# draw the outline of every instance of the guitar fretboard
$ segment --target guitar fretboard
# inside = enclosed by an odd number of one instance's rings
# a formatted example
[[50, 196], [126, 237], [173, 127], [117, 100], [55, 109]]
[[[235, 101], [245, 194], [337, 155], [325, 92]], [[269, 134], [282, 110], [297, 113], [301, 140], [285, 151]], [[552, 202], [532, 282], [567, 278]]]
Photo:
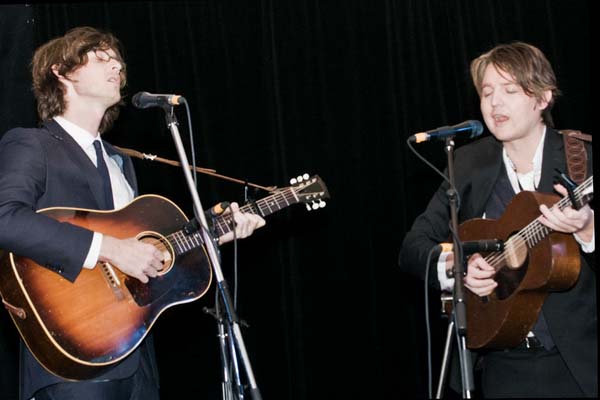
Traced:
[[[497, 270], [505, 266], [505, 261], [508, 249], [514, 252], [523, 246], [527, 246], [527, 248], [533, 248], [554, 230], [544, 225], [536, 219], [522, 229], [505, 242], [505, 250], [498, 252], [494, 252], [485, 257], [486, 261]], [[575, 189], [573, 194], [577, 203], [581, 205], [587, 204], [591, 199], [593, 195], [593, 186], [593, 176], [591, 176]], [[561, 210], [569, 206], [573, 205], [569, 196], [566, 196], [552, 206], [552, 208], [557, 207]]]
[[[240, 212], [256, 214], [264, 217], [300, 201], [297, 195], [294, 186], [281, 190], [276, 193], [256, 201], [240, 207]], [[197, 231], [187, 235], [182, 229], [171, 234], [166, 236], [166, 238], [174, 250], [176, 255], [180, 255], [196, 248], [204, 244], [201, 234]], [[229, 214], [215, 217], [214, 226], [217, 238], [231, 231], [233, 226], [231, 216]]]
[[[288, 188], [281, 190], [274, 194], [240, 207], [240, 212], [256, 214], [264, 217], [300, 201], [296, 193], [296, 188], [292, 187], [288, 187]], [[230, 214], [218, 216], [215, 220], [215, 231], [218, 237], [219, 237], [231, 231], [233, 227], [232, 219]]]
[[[529, 224], [517, 233], [524, 240], [529, 248], [533, 247], [551, 233], [552, 229], [549, 228], [541, 223], [536, 219]], [[578, 204], [588, 204], [590, 196], [587, 192], [589, 188], [593, 187], [593, 176], [591, 176], [574, 190], [574, 197]], [[552, 208], [557, 207], [561, 210], [569, 206], [573, 205], [568, 195], [556, 203]]]

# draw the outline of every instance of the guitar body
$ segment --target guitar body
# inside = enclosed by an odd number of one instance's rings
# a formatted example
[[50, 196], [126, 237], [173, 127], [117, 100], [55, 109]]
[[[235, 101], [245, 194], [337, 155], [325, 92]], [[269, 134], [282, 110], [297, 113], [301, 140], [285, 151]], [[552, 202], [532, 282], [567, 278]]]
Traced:
[[158, 196], [140, 196], [123, 209], [112, 211], [55, 208], [39, 211], [55, 219], [119, 238], [136, 237], [140, 240], [155, 244], [172, 257], [159, 276], [144, 284], [122, 273], [115, 267], [99, 264], [93, 269], [83, 269], [74, 283], [26, 258], [9, 253], [0, 254], [0, 290], [3, 300], [25, 343], [40, 363], [51, 372], [64, 378], [76, 380], [93, 378], [130, 354], [142, 341], [160, 314], [173, 305], [194, 301], [205, 294], [212, 280], [212, 272], [203, 244], [199, 243], [199, 250], [191, 251], [177, 247], [179, 237], [167, 238], [172, 232], [180, 231], [188, 220], [180, 209], [168, 199]]
[[[568, 289], [577, 281], [580, 270], [579, 248], [571, 234], [552, 232], [527, 251], [526, 259], [522, 266], [516, 269], [505, 267], [497, 271], [495, 278], [499, 285], [493, 293], [483, 298], [465, 290], [465, 299], [467, 306], [467, 346], [472, 349], [485, 348], [505, 348], [517, 346], [532, 328], [536, 320], [549, 291], [558, 291]], [[490, 239], [500, 239], [505, 242], [529, 222], [534, 220], [540, 215], [539, 205], [544, 204], [550, 207], [558, 200], [557, 196], [533, 192], [522, 192], [515, 196], [500, 219], [496, 220], [482, 219], [473, 219], [465, 222], [459, 226], [459, 237], [464, 241]]]

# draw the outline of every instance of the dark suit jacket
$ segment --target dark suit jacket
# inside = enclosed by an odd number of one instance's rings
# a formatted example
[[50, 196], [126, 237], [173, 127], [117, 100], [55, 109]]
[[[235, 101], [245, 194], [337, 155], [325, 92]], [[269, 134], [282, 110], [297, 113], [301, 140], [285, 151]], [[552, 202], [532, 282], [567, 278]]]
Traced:
[[[51, 207], [69, 207], [93, 209], [106, 209], [102, 192], [102, 182], [94, 164], [69, 134], [64, 131], [56, 121], [50, 119], [38, 129], [15, 128], [6, 133], [0, 142], [0, 248], [25, 256], [73, 281], [78, 277], [91, 243], [94, 232], [72, 225], [58, 222], [51, 218], [38, 214], [36, 210]], [[45, 370], [22, 343], [21, 348], [21, 399], [29, 399], [38, 389], [64, 380]], [[148, 352], [156, 373], [152, 346], [141, 346], [128, 357], [105, 374], [96, 379], [100, 380], [124, 378], [133, 375], [140, 363], [140, 351]], [[105, 142], [106, 152], [119, 163], [126, 178], [137, 196], [137, 184], [131, 159]]]
[[[597, 335], [596, 278], [594, 262], [594, 254], [584, 254], [582, 258], [582, 265], [580, 277], [574, 287], [564, 292], [551, 292], [542, 306], [553, 340], [572, 373], [586, 394], [597, 396]], [[460, 198], [459, 223], [482, 216], [487, 202], [498, 177], [503, 171], [502, 144], [492, 137], [486, 137], [456, 150], [455, 157], [455, 182]], [[400, 254], [399, 264], [403, 270], [424, 279], [426, 259], [430, 249], [437, 244], [448, 241], [450, 234], [448, 227], [450, 216], [446, 192], [448, 185], [444, 182], [429, 203], [425, 212], [418, 217], [405, 237]], [[552, 193], [553, 187], [554, 167], [567, 172], [563, 141], [561, 135], [554, 130], [548, 128], [544, 145], [542, 172], [538, 191]], [[439, 289], [435, 265], [431, 265], [429, 284]], [[588, 146], [588, 174], [593, 173], [591, 146]]]

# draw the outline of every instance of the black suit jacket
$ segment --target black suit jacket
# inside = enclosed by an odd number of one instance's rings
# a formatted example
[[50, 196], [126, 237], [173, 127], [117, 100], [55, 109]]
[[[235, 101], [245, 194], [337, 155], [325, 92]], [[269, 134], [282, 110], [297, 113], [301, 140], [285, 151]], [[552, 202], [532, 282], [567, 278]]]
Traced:
[[[50, 119], [38, 129], [15, 128], [6, 133], [0, 142], [0, 248], [31, 259], [73, 281], [78, 277], [91, 244], [93, 232], [70, 224], [60, 223], [53, 219], [37, 213], [36, 210], [51, 207], [70, 207], [92, 209], [107, 209], [102, 191], [102, 182], [96, 168], [89, 158], [69, 134], [64, 131], [56, 121]], [[38, 389], [64, 380], [45, 370], [34, 358], [25, 345], [21, 342], [21, 399], [29, 399]], [[130, 376], [139, 368], [141, 351], [148, 351], [156, 373], [151, 346], [143, 345], [115, 367], [96, 380], [117, 379]], [[130, 185], [137, 196], [137, 184], [131, 159], [105, 142], [105, 148], [108, 154], [117, 161]]]
[[[553, 340], [576, 380], [587, 395], [597, 396], [597, 335], [596, 278], [593, 253], [582, 255], [582, 265], [580, 277], [574, 287], [564, 292], [551, 292], [542, 306]], [[460, 198], [459, 223], [482, 216], [489, 197], [500, 174], [504, 172], [502, 156], [502, 144], [493, 137], [486, 137], [456, 150], [455, 157], [455, 182]], [[450, 235], [448, 224], [450, 219], [449, 208], [446, 192], [448, 186], [445, 182], [439, 188], [429, 203], [425, 212], [418, 217], [404, 239], [399, 259], [400, 267], [405, 271], [424, 279], [426, 259], [430, 249], [441, 242], [447, 242]], [[567, 172], [564, 147], [561, 135], [554, 130], [548, 128], [544, 145], [542, 171], [538, 191], [552, 193], [555, 168]], [[435, 271], [436, 266], [432, 264], [429, 282], [431, 286], [440, 288]], [[588, 174], [592, 173], [592, 146], [588, 146]]]

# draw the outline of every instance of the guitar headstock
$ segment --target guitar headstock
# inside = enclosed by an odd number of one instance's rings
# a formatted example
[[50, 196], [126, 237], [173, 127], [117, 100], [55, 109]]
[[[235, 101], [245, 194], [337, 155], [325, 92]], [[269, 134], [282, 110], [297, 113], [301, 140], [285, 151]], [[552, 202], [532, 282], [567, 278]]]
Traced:
[[326, 185], [318, 175], [309, 176], [307, 173], [292, 179], [290, 181], [292, 186], [290, 188], [297, 197], [299, 202], [305, 203], [308, 210], [314, 210], [325, 207], [326, 203], [324, 200], [330, 198]]

